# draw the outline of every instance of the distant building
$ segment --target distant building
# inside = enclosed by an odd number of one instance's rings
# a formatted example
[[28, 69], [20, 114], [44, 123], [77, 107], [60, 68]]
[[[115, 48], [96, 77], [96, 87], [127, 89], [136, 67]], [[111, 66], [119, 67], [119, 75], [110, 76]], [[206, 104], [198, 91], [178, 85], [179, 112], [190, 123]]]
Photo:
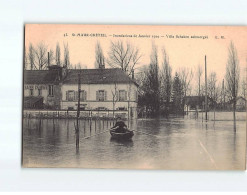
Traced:
[[134, 79], [131, 79], [125, 72], [120, 69], [86, 69], [78, 70], [74, 69], [64, 70], [63, 68], [56, 66], [52, 66], [47, 70], [24, 70], [24, 108], [28, 109], [31, 108], [41, 108], [41, 101], [43, 101], [43, 108], [59, 109], [64, 110], [76, 110], [78, 105], [78, 76], [80, 72], [81, 85], [80, 104], [80, 110], [91, 111], [98, 111], [111, 113], [115, 112], [115, 116], [120, 113], [125, 115], [129, 114], [130, 117], [137, 118], [137, 106], [138, 96], [137, 92], [138, 86]]
[[[205, 96], [188, 96], [184, 97], [184, 111], [189, 111], [196, 110], [201, 111], [199, 110], [204, 110], [205, 102]], [[207, 96], [208, 105], [208, 109], [210, 109], [214, 107], [215, 104], [216, 106], [216, 102], [214, 102], [212, 98], [208, 97]]]
[[[236, 98], [236, 110], [239, 111], [245, 111], [246, 109], [246, 99], [243, 97], [240, 96]], [[233, 100], [230, 100], [230, 101], [225, 104], [227, 104], [227, 108], [229, 109], [233, 109]]]

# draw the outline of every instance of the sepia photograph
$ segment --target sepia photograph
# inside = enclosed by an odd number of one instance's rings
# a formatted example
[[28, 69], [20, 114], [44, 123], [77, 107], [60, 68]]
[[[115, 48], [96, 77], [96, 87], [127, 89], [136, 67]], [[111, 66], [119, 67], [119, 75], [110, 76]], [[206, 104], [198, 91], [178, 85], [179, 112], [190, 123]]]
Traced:
[[22, 115], [22, 167], [31, 168], [71, 168], [104, 169], [213, 170], [246, 170], [246, 143], [247, 53], [247, 26], [176, 26], [154, 25], [94, 25], [72, 24], [25, 24], [24, 33]]

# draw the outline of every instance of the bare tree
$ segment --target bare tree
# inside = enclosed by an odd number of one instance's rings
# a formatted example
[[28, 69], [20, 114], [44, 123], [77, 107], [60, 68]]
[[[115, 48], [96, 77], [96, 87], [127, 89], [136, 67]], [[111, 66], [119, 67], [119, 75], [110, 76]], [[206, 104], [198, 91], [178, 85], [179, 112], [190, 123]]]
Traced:
[[215, 72], [211, 72], [208, 79], [208, 96], [213, 99], [214, 99], [215, 92], [216, 88], [216, 84], [217, 80], [216, 74]]
[[24, 49], [24, 70], [26, 70], [28, 65], [28, 58], [26, 50], [26, 46]]
[[66, 44], [64, 44], [64, 67], [68, 69], [69, 67], [70, 69], [70, 61], [69, 50], [68, 43]]
[[162, 93], [161, 93], [165, 103], [165, 114], [168, 114], [168, 107], [169, 107], [172, 94], [172, 78], [171, 73], [172, 75], [172, 69], [169, 62], [169, 58], [167, 54], [165, 49], [163, 47], [163, 70], [161, 76], [161, 82], [162, 86], [161, 87]]
[[124, 45], [123, 41], [118, 41], [114, 42], [111, 42], [110, 51], [108, 52], [109, 58], [108, 60], [107, 58], [107, 63], [112, 67], [120, 68], [124, 71], [129, 75], [130, 75], [139, 61], [142, 56], [139, 51], [139, 49], [133, 46], [129, 43], [125, 43]]
[[240, 71], [239, 70], [239, 62], [237, 54], [237, 51], [233, 43], [232, 41], [228, 49], [228, 59], [226, 67], [226, 81], [228, 94], [230, 99], [233, 103], [233, 112], [234, 126], [234, 130], [236, 130], [235, 126], [236, 116], [236, 99], [238, 94], [239, 80]]
[[198, 96], [201, 96], [201, 78], [203, 71], [201, 64], [200, 66], [199, 64], [197, 68], [197, 72], [198, 86]]
[[46, 57], [48, 56], [47, 53], [47, 46], [42, 42], [40, 42], [37, 46], [36, 51], [35, 49], [36, 58], [37, 56], [38, 69], [41, 70], [46, 69], [47, 67], [48, 58]]
[[191, 81], [193, 77], [193, 73], [192, 69], [184, 67], [182, 68], [180, 68], [178, 74], [179, 77], [182, 83], [182, 86], [184, 87], [182, 87], [184, 91], [184, 96], [187, 96], [188, 91], [190, 91], [191, 87]]
[[57, 41], [56, 48], [56, 65], [61, 66], [62, 62], [61, 64], [61, 52], [59, 43]]
[[96, 43], [95, 52], [95, 68], [103, 68], [104, 70], [105, 66], [105, 59], [101, 46], [99, 42]]
[[29, 50], [28, 57], [30, 65], [30, 69], [32, 70], [36, 69], [35, 62], [35, 50], [31, 42], [29, 45]]

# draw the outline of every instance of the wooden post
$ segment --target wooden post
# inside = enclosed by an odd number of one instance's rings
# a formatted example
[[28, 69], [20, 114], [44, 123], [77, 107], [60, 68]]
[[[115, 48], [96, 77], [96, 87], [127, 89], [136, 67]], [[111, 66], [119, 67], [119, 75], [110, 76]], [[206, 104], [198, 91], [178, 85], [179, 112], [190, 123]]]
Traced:
[[206, 54], [205, 57], [205, 116], [206, 122], [208, 120], [207, 111], [207, 103], [208, 105], [207, 100], [207, 69], [206, 58]]
[[80, 78], [81, 74], [81, 70], [79, 70], [78, 77], [78, 99], [77, 112], [76, 123], [77, 121], [76, 132], [76, 147], [78, 150], [79, 146], [79, 124], [80, 108], [80, 97], [81, 87]]

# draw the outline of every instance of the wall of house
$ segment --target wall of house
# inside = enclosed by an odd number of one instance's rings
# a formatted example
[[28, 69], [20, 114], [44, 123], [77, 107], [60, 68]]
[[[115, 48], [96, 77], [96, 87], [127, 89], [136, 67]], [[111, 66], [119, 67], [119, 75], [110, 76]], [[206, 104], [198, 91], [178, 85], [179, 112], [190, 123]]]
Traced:
[[[127, 95], [126, 100], [124, 101], [116, 101], [115, 106], [115, 110], [125, 108], [127, 111], [129, 105], [132, 114], [135, 119], [137, 116], [137, 86], [132, 83], [130, 84], [86, 84], [82, 84], [80, 89], [86, 91], [87, 97], [86, 96], [86, 101], [80, 101], [81, 107], [85, 107], [85, 109], [89, 109], [94, 110], [98, 109], [99, 107], [103, 108], [103, 107], [109, 110], [113, 110], [113, 96], [115, 95], [115, 91], [124, 90], [126, 91]], [[61, 87], [62, 100], [61, 101], [61, 108], [64, 109], [69, 109], [67, 108], [73, 109], [71, 108], [76, 109], [78, 101], [76, 97], [73, 101], [66, 100], [66, 91], [71, 91], [69, 90], [78, 91], [78, 85], [76, 84], [63, 84]], [[106, 98], [104, 101], [99, 101], [95, 98], [97, 98], [96, 94], [98, 90], [103, 90], [107, 93]]]
[[[30, 96], [30, 89], [33, 89], [33, 96], [37, 97], [38, 96], [43, 97], [43, 103], [45, 108], [60, 109], [61, 92], [61, 85], [53, 85], [53, 96], [49, 96], [49, 85], [39, 84], [25, 84], [24, 87], [24, 97]], [[41, 95], [37, 94], [39, 93], [39, 89], [41, 89]]]
[[24, 97], [30, 96], [30, 89], [33, 89], [33, 96], [39, 96], [38, 93], [38, 89], [42, 89], [41, 96], [42, 97], [44, 98], [44, 102], [42, 103], [47, 104], [48, 89], [48, 85], [44, 85], [32, 84], [25, 84], [24, 87]]

